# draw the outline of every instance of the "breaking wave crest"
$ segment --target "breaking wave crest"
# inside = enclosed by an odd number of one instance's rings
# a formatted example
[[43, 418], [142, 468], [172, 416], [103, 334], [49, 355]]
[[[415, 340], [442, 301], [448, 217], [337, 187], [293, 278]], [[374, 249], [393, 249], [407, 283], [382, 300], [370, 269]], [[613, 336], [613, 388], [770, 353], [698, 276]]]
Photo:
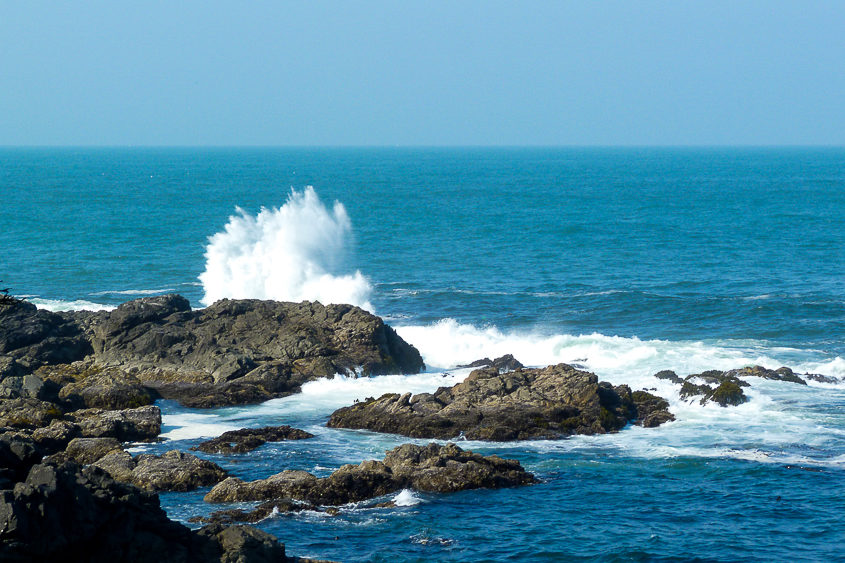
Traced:
[[286, 203], [280, 208], [263, 209], [254, 217], [238, 207], [236, 215], [231, 216], [223, 231], [211, 236], [205, 253], [206, 263], [205, 271], [199, 276], [204, 292], [203, 303], [208, 305], [221, 298], [250, 298], [292, 301], [315, 300], [325, 303], [349, 303], [373, 311], [370, 301], [371, 283], [359, 271], [341, 276], [335, 270], [351, 235], [351, 222], [343, 205], [337, 201], [329, 211], [310, 185], [302, 191], [292, 190]]

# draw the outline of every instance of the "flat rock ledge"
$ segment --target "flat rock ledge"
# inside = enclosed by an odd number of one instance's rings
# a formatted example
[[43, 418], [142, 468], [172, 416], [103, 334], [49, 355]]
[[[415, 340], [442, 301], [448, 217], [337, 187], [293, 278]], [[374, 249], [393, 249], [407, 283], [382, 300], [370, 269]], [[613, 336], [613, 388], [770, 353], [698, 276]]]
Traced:
[[653, 427], [674, 419], [665, 400], [644, 391], [631, 392], [627, 385], [613, 386], [606, 382], [599, 382], [595, 374], [579, 370], [567, 364], [560, 364], [540, 369], [522, 369], [501, 373], [496, 366], [473, 371], [463, 382], [451, 387], [442, 387], [432, 394], [386, 394], [377, 399], [371, 399], [334, 411], [327, 426], [337, 428], [364, 429], [421, 438], [449, 439], [462, 436], [468, 439], [500, 441], [531, 439], [554, 439], [574, 434], [598, 434], [618, 431], [630, 422], [648, 427]]
[[251, 429], [249, 428], [226, 432], [216, 438], [206, 441], [190, 449], [207, 453], [232, 454], [249, 452], [268, 442], [277, 442], [291, 440], [297, 440], [313, 438], [314, 434], [286, 425]]
[[511, 487], [536, 483], [534, 476], [522, 468], [518, 461], [466, 451], [453, 444], [440, 445], [433, 443], [426, 446], [405, 444], [387, 452], [383, 461], [368, 460], [356, 465], [345, 465], [326, 478], [319, 478], [304, 471], [287, 470], [264, 479], [250, 482], [231, 477], [217, 484], [203, 499], [211, 503], [254, 501], [276, 501], [259, 508], [259, 516], [242, 513], [244, 520], [266, 516], [274, 507], [278, 511], [298, 510], [303, 507], [336, 506], [363, 501], [409, 488], [430, 492], [452, 492], [471, 489]]

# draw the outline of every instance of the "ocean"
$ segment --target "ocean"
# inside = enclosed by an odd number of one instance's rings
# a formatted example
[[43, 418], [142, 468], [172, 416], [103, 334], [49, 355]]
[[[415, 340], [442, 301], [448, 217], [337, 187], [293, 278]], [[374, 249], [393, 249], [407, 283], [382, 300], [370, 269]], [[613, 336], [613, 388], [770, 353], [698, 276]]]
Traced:
[[[165, 441], [132, 448], [150, 452], [190, 448], [203, 438], [246, 426], [289, 424], [316, 434], [316, 439], [267, 445], [247, 455], [209, 457], [242, 479], [262, 478], [285, 469], [302, 469], [324, 476], [343, 464], [381, 458], [386, 450], [410, 440], [394, 435], [325, 428], [330, 412], [355, 400], [388, 392], [422, 392], [457, 383], [469, 373], [455, 365], [511, 353], [528, 366], [575, 362], [611, 383], [651, 389], [668, 400], [677, 421], [652, 429], [628, 427], [617, 434], [504, 444], [462, 441], [463, 448], [517, 459], [542, 481], [532, 487], [439, 495], [403, 490], [394, 509], [345, 506], [337, 516], [313, 513], [274, 516], [257, 524], [286, 542], [288, 554], [346, 561], [843, 561], [845, 523], [845, 383], [752, 381], [747, 404], [728, 408], [679, 399], [677, 387], [652, 375], [667, 368], [683, 374], [757, 364], [845, 378], [845, 148], [1, 148], [0, 159], [0, 285], [49, 310], [109, 309], [131, 298], [177, 292], [200, 308], [221, 297], [352, 302], [379, 314], [422, 353], [428, 369], [420, 375], [322, 380], [307, 384], [299, 395], [243, 407], [195, 411], [162, 401]], [[162, 507], [177, 521], [218, 508], [202, 503], [203, 491], [161, 494]]]

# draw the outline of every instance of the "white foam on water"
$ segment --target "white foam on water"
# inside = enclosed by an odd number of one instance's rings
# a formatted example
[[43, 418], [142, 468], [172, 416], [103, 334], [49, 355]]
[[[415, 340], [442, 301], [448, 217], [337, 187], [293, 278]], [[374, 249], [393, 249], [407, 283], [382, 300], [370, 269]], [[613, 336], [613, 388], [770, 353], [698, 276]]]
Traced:
[[242, 423], [230, 420], [225, 415], [203, 411], [198, 412], [183, 412], [169, 414], [163, 411], [162, 418], [162, 431], [160, 438], [172, 440], [182, 440], [217, 437], [225, 432], [239, 429], [243, 427]]
[[409, 489], [404, 489], [399, 492], [393, 500], [394, 504], [399, 507], [405, 507], [417, 505], [421, 502], [421, 499], [414, 494], [414, 492]]
[[300, 191], [292, 190], [286, 203], [280, 208], [262, 209], [255, 217], [237, 207], [237, 215], [231, 216], [223, 231], [211, 236], [205, 253], [206, 263], [205, 270], [199, 277], [204, 289], [203, 303], [208, 305], [221, 298], [249, 298], [291, 301], [316, 300], [325, 303], [349, 303], [373, 311], [370, 299], [372, 285], [359, 271], [342, 275], [334, 271], [351, 236], [351, 222], [343, 205], [336, 201], [330, 211], [323, 205], [312, 186]]
[[37, 298], [33, 298], [28, 300], [38, 308], [53, 312], [70, 311], [91, 311], [95, 312], [102, 311], [113, 311], [117, 306], [96, 303], [84, 300], [74, 300], [70, 301], [47, 299]]
[[[814, 358], [810, 353], [795, 349], [772, 347], [760, 342], [748, 341], [729, 341], [717, 342], [646, 340], [593, 333], [584, 335], [550, 334], [539, 331], [503, 331], [496, 327], [480, 327], [459, 323], [452, 319], [444, 319], [429, 325], [399, 326], [395, 327], [400, 336], [418, 348], [428, 366], [445, 369], [486, 357], [492, 358], [511, 353], [524, 364], [531, 366], [543, 366], [560, 363], [577, 364], [606, 377], [620, 376], [623, 380], [612, 382], [635, 384], [655, 381], [651, 376], [659, 370], [670, 369], [681, 375], [712, 369], [727, 370], [755, 364], [770, 368], [788, 365], [798, 372], [808, 371], [835, 376], [845, 373], [845, 362], [841, 358], [829, 359]], [[796, 363], [787, 359], [802, 355], [807, 358]]]
[[176, 291], [176, 288], [162, 288], [160, 289], [139, 289], [117, 290], [109, 290], [90, 293], [89, 295], [93, 296], [116, 295], [157, 295]]

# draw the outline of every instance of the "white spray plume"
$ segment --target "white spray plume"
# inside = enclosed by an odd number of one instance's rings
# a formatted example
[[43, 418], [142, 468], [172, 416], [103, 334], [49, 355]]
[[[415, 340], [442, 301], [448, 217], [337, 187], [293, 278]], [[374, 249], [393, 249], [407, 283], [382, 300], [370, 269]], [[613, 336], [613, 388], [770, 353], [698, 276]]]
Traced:
[[351, 233], [351, 222], [343, 205], [336, 201], [331, 211], [325, 207], [312, 187], [308, 186], [302, 192], [292, 189], [287, 201], [281, 208], [262, 209], [255, 217], [236, 207], [237, 214], [230, 217], [224, 231], [211, 236], [206, 251], [206, 269], [199, 277], [204, 289], [203, 303], [208, 305], [221, 298], [253, 298], [286, 301], [316, 300], [325, 303], [349, 303], [373, 311], [369, 298], [373, 288], [359, 270], [349, 275], [336, 275], [332, 272], [344, 250]]

